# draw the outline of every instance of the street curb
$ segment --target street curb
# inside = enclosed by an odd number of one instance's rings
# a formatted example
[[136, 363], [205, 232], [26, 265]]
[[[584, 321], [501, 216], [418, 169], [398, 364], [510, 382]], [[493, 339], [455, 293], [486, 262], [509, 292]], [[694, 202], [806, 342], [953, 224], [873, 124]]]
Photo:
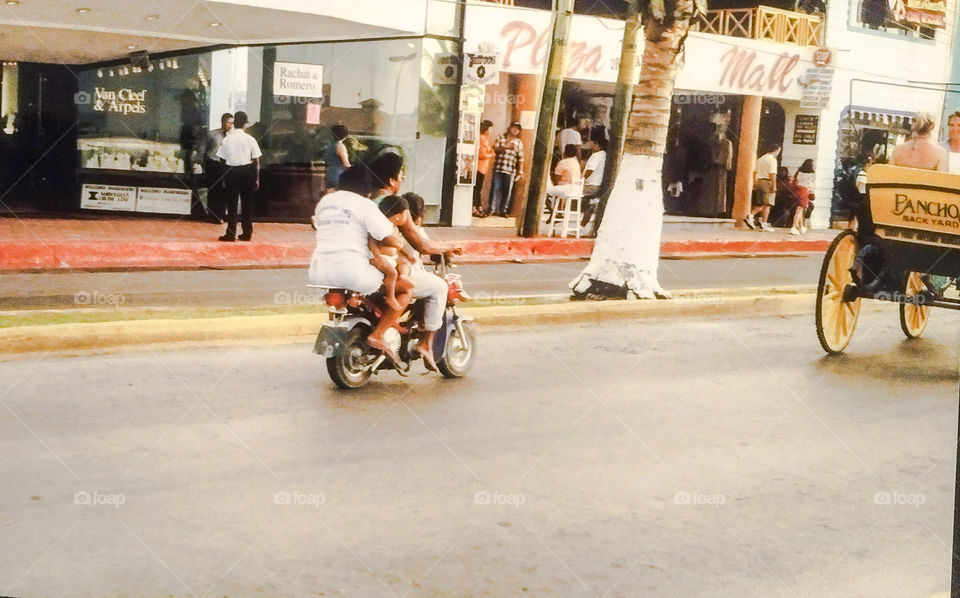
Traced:
[[[313, 242], [255, 242], [182, 241], [154, 242], [102, 241], [66, 242], [14, 242], [0, 243], [0, 271], [98, 270], [121, 269], [271, 268], [308, 266], [314, 249]], [[457, 261], [487, 263], [497, 262], [589, 259], [593, 249], [594, 239], [565, 239], [542, 237], [538, 238], [515, 238], [462, 242], [463, 254]], [[661, 258], [671, 258], [719, 255], [739, 256], [825, 252], [831, 241], [823, 239], [773, 239], [759, 238], [755, 240], [666, 240], [661, 243]]]
[[[241, 341], [314, 336], [328, 318], [326, 313], [309, 314], [234, 316], [199, 319], [155, 319], [13, 327], [0, 329], [0, 355], [86, 350], [171, 343], [199, 343], [215, 341]], [[815, 293], [776, 291], [764, 294], [740, 295], [712, 290], [682, 292], [670, 300], [575, 302], [532, 305], [513, 305], [469, 308], [462, 310], [484, 328], [576, 324], [632, 319], [655, 319], [755, 317], [787, 316], [813, 313]]]

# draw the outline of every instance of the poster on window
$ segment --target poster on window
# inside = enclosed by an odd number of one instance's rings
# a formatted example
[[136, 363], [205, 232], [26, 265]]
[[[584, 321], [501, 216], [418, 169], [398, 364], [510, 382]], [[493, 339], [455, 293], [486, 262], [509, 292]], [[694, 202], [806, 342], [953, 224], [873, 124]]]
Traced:
[[138, 191], [136, 211], [140, 212], [170, 214], [189, 215], [191, 206], [191, 191], [187, 189], [140, 187]]
[[88, 209], [123, 211], [134, 211], [136, 207], [136, 197], [137, 187], [89, 184], [82, 185], [81, 208]]

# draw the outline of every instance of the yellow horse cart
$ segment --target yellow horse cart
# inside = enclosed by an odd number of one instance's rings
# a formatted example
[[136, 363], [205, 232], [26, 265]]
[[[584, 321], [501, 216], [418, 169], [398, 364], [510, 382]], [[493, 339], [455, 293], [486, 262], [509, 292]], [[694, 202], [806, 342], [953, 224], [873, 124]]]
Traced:
[[850, 342], [856, 325], [862, 299], [891, 301], [899, 304], [901, 329], [908, 338], [918, 338], [926, 328], [932, 306], [960, 309], [960, 299], [943, 297], [944, 292], [960, 275], [960, 175], [888, 165], [874, 165], [868, 170], [867, 201], [858, 215], [858, 231], [845, 230], [838, 235], [827, 250], [820, 273], [816, 306], [816, 328], [819, 341], [825, 351], [832, 354], [842, 352]]

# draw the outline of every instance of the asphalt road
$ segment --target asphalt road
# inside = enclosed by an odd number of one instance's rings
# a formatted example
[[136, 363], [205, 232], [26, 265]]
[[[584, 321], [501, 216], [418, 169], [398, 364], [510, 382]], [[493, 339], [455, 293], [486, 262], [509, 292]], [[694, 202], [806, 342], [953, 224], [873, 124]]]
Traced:
[[[307, 288], [307, 269], [282, 269], [125, 272], [62, 272], [31, 274], [0, 274], [0, 309], [33, 309], [112, 306], [131, 307], [225, 306], [248, 307], [313, 301]], [[769, 285], [816, 285], [822, 255], [800, 257], [726, 258], [686, 260], [661, 260], [660, 284], [668, 289], [747, 287]], [[463, 264], [456, 271], [463, 276], [467, 290], [475, 296], [480, 293], [507, 295], [558, 294], [569, 293], [568, 283], [580, 273], [586, 262], [556, 262], [552, 263]]]
[[958, 396], [958, 314], [938, 310], [924, 340], [903, 341], [892, 309], [863, 315], [848, 355], [829, 359], [820, 352], [809, 317], [596, 325], [579, 327], [481, 331], [481, 360], [467, 379], [452, 382], [418, 374], [405, 381], [389, 374], [358, 394], [333, 389], [308, 340], [298, 344], [134, 351], [0, 362], [0, 527], [0, 596], [412, 596], [777, 597], [923, 597], [948, 590]]

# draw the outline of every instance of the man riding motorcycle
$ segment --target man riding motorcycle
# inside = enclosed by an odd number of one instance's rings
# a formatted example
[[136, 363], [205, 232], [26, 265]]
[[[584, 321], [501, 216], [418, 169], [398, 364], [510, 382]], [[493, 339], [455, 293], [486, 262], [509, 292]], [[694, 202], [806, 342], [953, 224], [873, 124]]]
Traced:
[[[316, 232], [316, 246], [310, 263], [309, 278], [314, 285], [331, 288], [346, 288], [367, 295], [377, 292], [383, 283], [383, 274], [369, 263], [368, 235], [386, 247], [403, 248], [403, 240], [393, 225], [368, 198], [370, 190], [370, 179], [365, 166], [355, 166], [344, 171], [339, 180], [338, 190], [324, 196], [316, 206], [313, 221]], [[397, 321], [410, 300], [409, 295], [398, 290], [399, 311], [385, 305], [383, 316], [367, 339], [369, 345], [381, 351], [396, 363], [396, 356], [384, 340], [385, 331]]]

